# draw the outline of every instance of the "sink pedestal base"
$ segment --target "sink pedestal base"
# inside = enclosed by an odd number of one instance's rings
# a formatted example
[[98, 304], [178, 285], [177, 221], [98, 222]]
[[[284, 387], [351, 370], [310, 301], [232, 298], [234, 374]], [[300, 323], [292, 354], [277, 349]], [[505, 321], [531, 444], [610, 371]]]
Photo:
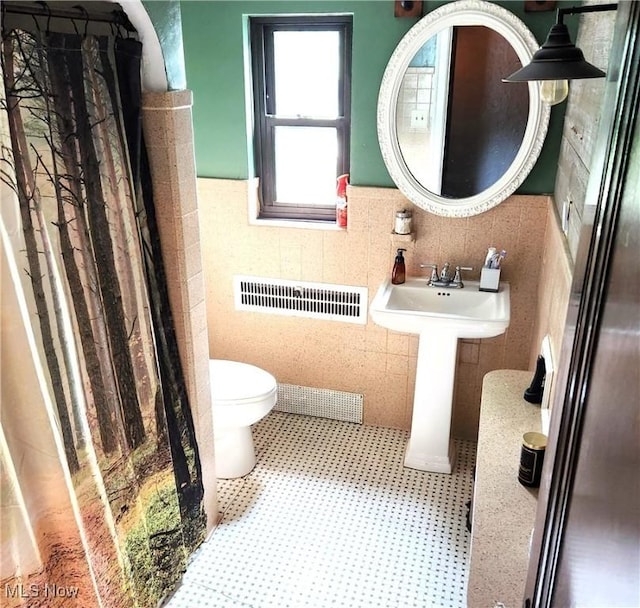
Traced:
[[455, 368], [458, 339], [450, 333], [434, 330], [420, 334], [411, 431], [404, 462], [406, 467], [425, 471], [450, 474], [455, 466], [455, 448], [450, 436]]
[[439, 456], [431, 454], [418, 454], [407, 446], [404, 462], [404, 467], [430, 472], [451, 474], [455, 466], [456, 454], [456, 450], [453, 441], [450, 441], [449, 450], [447, 456]]

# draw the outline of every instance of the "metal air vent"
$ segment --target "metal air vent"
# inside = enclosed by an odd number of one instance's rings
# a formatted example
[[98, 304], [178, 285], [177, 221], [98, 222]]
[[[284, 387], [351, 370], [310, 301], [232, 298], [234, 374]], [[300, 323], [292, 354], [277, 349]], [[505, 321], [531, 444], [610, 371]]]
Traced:
[[242, 310], [356, 323], [365, 325], [367, 318], [368, 288], [360, 287], [265, 278], [238, 275], [234, 277], [235, 310]]

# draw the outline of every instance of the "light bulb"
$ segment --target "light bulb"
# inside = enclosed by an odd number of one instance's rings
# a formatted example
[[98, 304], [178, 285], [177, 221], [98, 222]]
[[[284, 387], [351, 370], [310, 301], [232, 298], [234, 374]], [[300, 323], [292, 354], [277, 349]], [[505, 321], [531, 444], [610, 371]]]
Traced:
[[569, 89], [568, 80], [546, 80], [541, 83], [540, 91], [542, 100], [550, 105], [555, 105], [560, 103], [566, 99], [568, 95]]

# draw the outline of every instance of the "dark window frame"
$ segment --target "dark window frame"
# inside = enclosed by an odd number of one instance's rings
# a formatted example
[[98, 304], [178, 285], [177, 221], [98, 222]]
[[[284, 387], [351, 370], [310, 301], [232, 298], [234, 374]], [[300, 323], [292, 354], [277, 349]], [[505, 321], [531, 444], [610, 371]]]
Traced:
[[[296, 15], [286, 16], [250, 17], [251, 62], [252, 70], [254, 125], [253, 141], [255, 170], [259, 178], [260, 219], [335, 221], [335, 207], [304, 204], [296, 205], [278, 203], [275, 199], [275, 152], [274, 131], [277, 126], [320, 127], [336, 127], [338, 140], [338, 156], [336, 170], [336, 177], [349, 171], [351, 116], [351, 63], [352, 17], [348, 15]], [[317, 119], [305, 117], [279, 117], [274, 114], [275, 97], [272, 93], [274, 85], [273, 32], [278, 31], [328, 31], [337, 31], [340, 35], [339, 117], [335, 119]]]

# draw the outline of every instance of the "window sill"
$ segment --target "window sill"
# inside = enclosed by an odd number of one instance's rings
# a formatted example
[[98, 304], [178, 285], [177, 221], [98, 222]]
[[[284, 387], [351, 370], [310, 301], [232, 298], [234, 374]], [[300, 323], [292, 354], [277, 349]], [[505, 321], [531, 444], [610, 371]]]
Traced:
[[328, 221], [295, 220], [275, 219], [261, 219], [257, 218], [249, 221], [250, 225], [255, 226], [263, 226], [283, 228], [306, 229], [332, 231], [345, 231], [346, 229], [338, 227], [337, 223]]

